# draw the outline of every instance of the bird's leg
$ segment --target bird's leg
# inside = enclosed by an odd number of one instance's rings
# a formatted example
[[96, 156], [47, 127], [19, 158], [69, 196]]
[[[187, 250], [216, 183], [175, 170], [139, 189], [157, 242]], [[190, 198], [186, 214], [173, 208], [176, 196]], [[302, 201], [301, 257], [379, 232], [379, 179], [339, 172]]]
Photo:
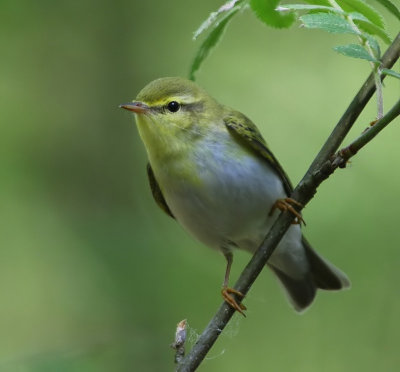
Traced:
[[283, 199], [278, 199], [273, 205], [269, 213], [270, 217], [276, 209], [278, 209], [282, 211], [289, 211], [296, 217], [292, 224], [299, 224], [303, 223], [305, 226], [306, 224], [300, 213], [294, 209], [296, 208], [292, 207], [295, 206], [303, 207], [303, 205], [297, 201], [291, 198], [288, 197]]
[[238, 304], [236, 300], [232, 295], [233, 294], [241, 298], [245, 297], [241, 292], [229, 287], [228, 287], [230, 271], [232, 265], [233, 259], [233, 253], [227, 250], [222, 250], [227, 262], [226, 270], [224, 280], [223, 287], [221, 291], [222, 296], [226, 302], [238, 312], [245, 316], [244, 311], [247, 308], [241, 303]]

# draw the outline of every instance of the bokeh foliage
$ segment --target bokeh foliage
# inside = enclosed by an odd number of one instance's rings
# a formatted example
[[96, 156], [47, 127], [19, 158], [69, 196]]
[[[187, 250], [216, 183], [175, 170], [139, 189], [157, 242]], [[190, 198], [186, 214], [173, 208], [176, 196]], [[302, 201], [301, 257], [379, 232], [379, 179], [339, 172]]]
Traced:
[[[215, 6], [215, 1], [63, 1], [4, 0], [0, 3], [2, 59], [0, 161], [0, 371], [172, 371], [173, 352], [169, 348], [177, 321], [188, 317], [192, 340], [205, 325], [221, 301], [219, 291], [225, 264], [223, 257], [197, 243], [154, 205], [147, 183], [145, 169], [146, 155], [130, 115], [117, 109], [118, 104], [131, 100], [148, 81], [161, 76], [186, 76], [197, 46], [191, 39], [192, 33]], [[398, 168], [400, 128], [394, 124], [355, 157], [350, 166], [327, 181], [305, 211], [307, 237], [320, 252], [348, 273], [353, 285], [352, 290], [336, 294], [320, 293], [313, 307], [300, 317], [290, 309], [275, 281], [266, 270], [247, 298], [248, 318], [237, 317], [199, 370], [210, 371], [268, 370], [293, 371], [395, 371], [399, 364], [399, 266], [398, 191], [400, 187]], [[349, 37], [295, 29], [280, 31], [266, 28], [249, 12], [232, 21], [224, 38], [197, 76], [197, 81], [222, 102], [243, 111], [255, 121], [294, 182], [298, 181], [335, 123], [369, 72], [368, 64], [338, 56], [330, 47], [349, 42]], [[384, 87], [387, 107], [399, 97], [400, 85], [394, 78]], [[376, 115], [373, 102], [349, 136], [355, 137]], [[232, 275], [234, 279], [250, 257], [238, 251]], [[398, 32], [394, 22], [388, 26], [392, 37]]]

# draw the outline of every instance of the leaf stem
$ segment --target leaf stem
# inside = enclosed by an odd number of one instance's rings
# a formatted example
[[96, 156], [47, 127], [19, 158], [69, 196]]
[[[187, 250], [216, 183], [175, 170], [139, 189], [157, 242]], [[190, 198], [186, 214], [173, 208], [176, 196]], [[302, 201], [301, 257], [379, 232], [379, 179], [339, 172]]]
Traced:
[[[369, 40], [365, 38], [360, 30], [350, 15], [345, 14], [343, 10], [338, 3], [334, 0], [329, 0], [329, 2], [333, 8], [337, 9], [339, 12], [344, 13], [344, 17], [351, 26], [355, 32], [361, 45], [366, 47], [368, 53], [373, 59], [377, 59], [371, 47]], [[383, 103], [383, 89], [379, 70], [379, 66], [374, 62], [370, 62], [371, 69], [374, 75], [374, 79], [376, 87], [377, 105], [377, 119], [382, 118], [384, 110]]]

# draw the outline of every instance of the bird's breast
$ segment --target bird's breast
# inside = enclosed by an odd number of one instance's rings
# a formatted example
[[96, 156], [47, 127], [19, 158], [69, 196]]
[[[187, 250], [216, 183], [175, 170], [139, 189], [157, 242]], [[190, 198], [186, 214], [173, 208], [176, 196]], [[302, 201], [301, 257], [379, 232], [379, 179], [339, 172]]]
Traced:
[[155, 173], [167, 203], [172, 212], [179, 222], [191, 233], [205, 244], [219, 248], [224, 241], [259, 241], [259, 236], [263, 236], [272, 220], [268, 218], [268, 214], [274, 202], [279, 198], [285, 197], [285, 192], [281, 181], [267, 161], [255, 155], [252, 151], [242, 147], [233, 141], [212, 139], [197, 143], [193, 150], [181, 157], [177, 157], [156, 167]]

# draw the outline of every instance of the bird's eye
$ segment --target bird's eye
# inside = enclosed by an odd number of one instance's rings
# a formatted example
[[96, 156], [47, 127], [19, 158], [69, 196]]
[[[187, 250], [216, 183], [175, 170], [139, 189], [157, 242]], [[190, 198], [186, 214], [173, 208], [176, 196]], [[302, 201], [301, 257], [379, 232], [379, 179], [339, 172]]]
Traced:
[[172, 101], [167, 104], [167, 109], [171, 112], [175, 113], [176, 112], [180, 109], [180, 105], [179, 103], [175, 101]]

